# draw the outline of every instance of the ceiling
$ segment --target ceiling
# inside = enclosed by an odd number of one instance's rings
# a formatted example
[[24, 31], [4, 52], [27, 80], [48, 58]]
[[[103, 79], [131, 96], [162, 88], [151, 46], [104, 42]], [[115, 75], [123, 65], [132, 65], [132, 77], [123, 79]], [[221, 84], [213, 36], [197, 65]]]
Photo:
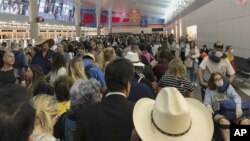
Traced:
[[128, 13], [129, 9], [132, 8], [137, 8], [141, 9], [142, 16], [154, 17], [155, 18], [165, 19], [165, 21], [169, 21], [172, 16], [172, 15], [176, 15], [183, 10], [188, 7], [191, 3], [195, 1], [196, 0], [81, 0], [82, 4], [82, 8], [87, 9], [95, 9], [96, 1], [100, 1], [101, 5], [101, 10], [108, 11], [111, 7], [113, 12], [123, 12]]

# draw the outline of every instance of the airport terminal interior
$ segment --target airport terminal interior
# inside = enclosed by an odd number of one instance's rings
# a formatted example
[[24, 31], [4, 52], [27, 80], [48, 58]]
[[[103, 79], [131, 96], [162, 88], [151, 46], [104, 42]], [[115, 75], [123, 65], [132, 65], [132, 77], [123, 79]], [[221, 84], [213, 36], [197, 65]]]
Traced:
[[248, 137], [250, 137], [250, 38], [250, 0], [244, 0], [0, 0], [0, 141], [231, 141], [245, 141], [241, 138], [234, 137], [233, 125], [248, 125]]

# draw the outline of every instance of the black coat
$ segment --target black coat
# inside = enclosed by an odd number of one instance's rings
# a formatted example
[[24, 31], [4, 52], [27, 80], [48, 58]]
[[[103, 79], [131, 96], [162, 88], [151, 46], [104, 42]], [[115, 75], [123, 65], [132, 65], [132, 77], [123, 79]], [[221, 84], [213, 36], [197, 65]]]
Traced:
[[75, 141], [129, 141], [131, 136], [131, 133], [134, 127], [132, 118], [134, 103], [131, 102], [127, 100], [124, 96], [120, 95], [111, 95], [105, 98], [101, 102], [91, 105], [82, 111], [81, 112], [79, 117], [76, 122]]

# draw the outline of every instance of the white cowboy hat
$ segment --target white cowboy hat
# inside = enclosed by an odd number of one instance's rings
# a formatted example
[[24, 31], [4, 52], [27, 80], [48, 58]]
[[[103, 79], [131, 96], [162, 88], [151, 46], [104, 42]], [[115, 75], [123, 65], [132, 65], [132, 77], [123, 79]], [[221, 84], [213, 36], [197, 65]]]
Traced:
[[125, 57], [126, 59], [130, 60], [133, 64], [135, 66], [139, 66], [144, 67], [145, 65], [144, 64], [140, 62], [138, 54], [133, 52], [128, 52]]
[[166, 87], [161, 90], [158, 94], [155, 101], [151, 99], [147, 98], [140, 99], [136, 104], [134, 108], [133, 115], [133, 119], [136, 131], [139, 135], [143, 141], [205, 141], [211, 141], [213, 135], [213, 131], [214, 127], [212, 117], [208, 110], [202, 103], [197, 100], [190, 98], [184, 98], [176, 88], [172, 87]]
[[95, 56], [94, 55], [90, 53], [85, 53], [87, 54], [84, 54], [83, 58], [90, 58], [94, 60], [95, 62]]
[[52, 43], [53, 46], [55, 43], [54, 39], [50, 38], [44, 38], [43, 36], [39, 36], [37, 40], [35, 42], [35, 46], [41, 45], [42, 44], [46, 42], [48, 42]]

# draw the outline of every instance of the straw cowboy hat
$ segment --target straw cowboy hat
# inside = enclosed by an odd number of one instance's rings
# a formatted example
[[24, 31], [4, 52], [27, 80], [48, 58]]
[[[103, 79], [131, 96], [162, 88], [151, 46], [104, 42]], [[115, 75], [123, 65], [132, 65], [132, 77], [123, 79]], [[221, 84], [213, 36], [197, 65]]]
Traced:
[[84, 54], [83, 58], [89, 58], [94, 60], [95, 62], [95, 56], [94, 55], [90, 53], [85, 53], [87, 54]]
[[151, 99], [147, 98], [140, 99], [136, 104], [134, 108], [133, 115], [133, 119], [136, 131], [139, 135], [143, 141], [205, 141], [211, 141], [213, 135], [213, 131], [214, 127], [212, 117], [208, 110], [202, 103], [197, 100], [190, 98], [184, 98], [176, 88], [172, 87], [166, 87], [161, 90], [158, 94], [155, 101]]
[[128, 52], [125, 57], [126, 59], [130, 60], [133, 64], [135, 66], [139, 66], [144, 67], [145, 65], [144, 64], [140, 62], [138, 54], [133, 52]]
[[35, 46], [38, 46], [46, 42], [49, 42], [52, 47], [55, 43], [54, 39], [50, 38], [44, 38], [43, 36], [39, 36], [37, 40], [35, 42]]

